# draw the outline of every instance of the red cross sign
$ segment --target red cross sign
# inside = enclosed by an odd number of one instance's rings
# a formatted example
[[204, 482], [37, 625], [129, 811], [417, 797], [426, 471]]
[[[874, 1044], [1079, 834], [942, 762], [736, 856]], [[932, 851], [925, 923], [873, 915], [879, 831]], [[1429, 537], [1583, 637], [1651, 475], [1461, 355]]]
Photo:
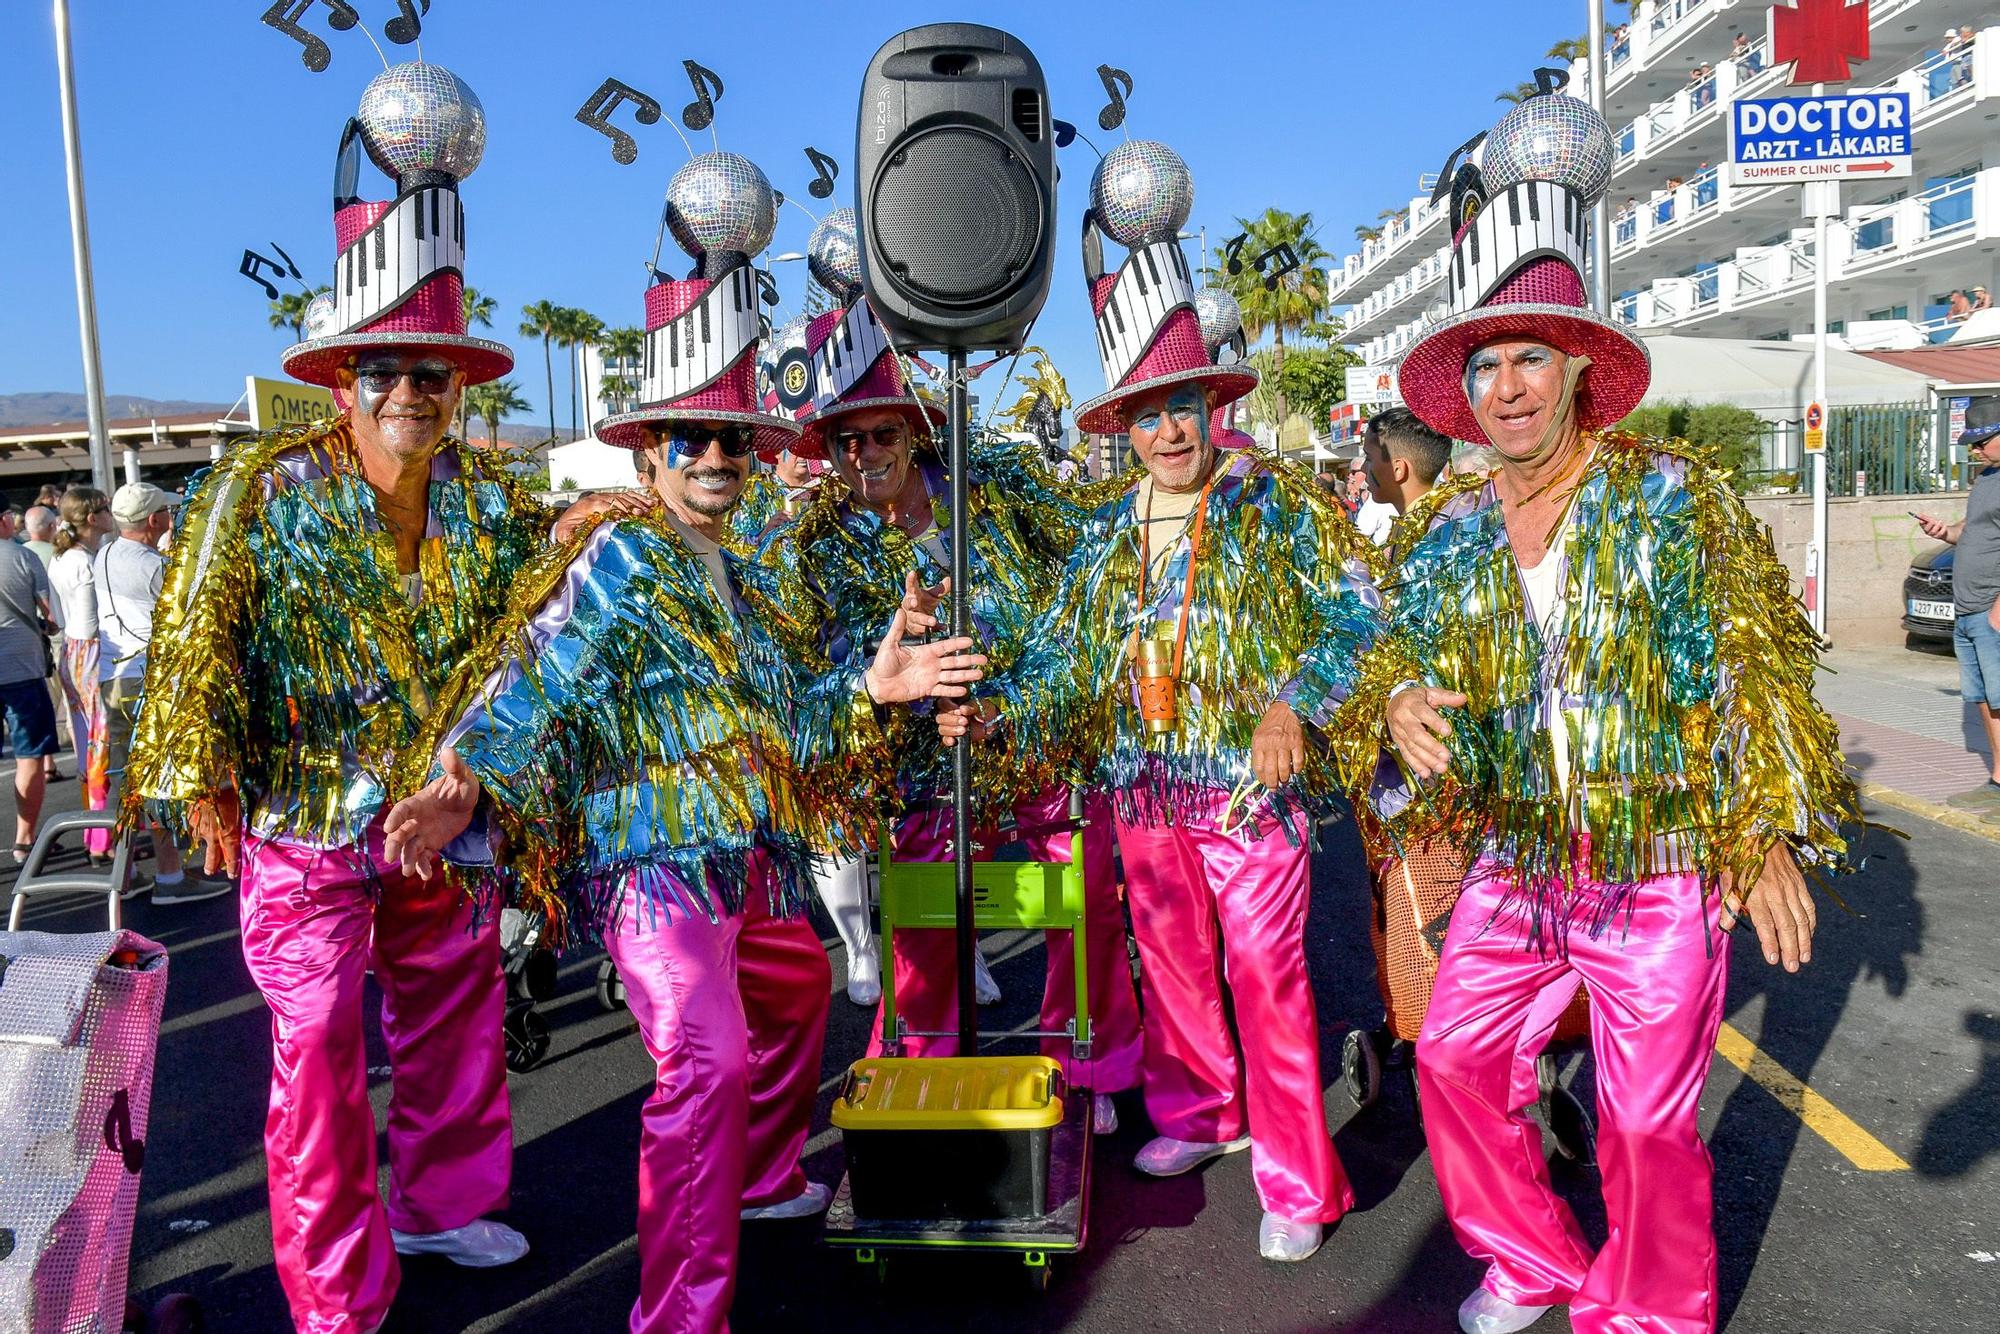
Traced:
[[1771, 51], [1774, 62], [1794, 62], [1791, 84], [1842, 83], [1851, 80], [1851, 66], [1868, 60], [1870, 49], [1869, 0], [1795, 0], [1795, 4], [1783, 0], [1771, 10]]

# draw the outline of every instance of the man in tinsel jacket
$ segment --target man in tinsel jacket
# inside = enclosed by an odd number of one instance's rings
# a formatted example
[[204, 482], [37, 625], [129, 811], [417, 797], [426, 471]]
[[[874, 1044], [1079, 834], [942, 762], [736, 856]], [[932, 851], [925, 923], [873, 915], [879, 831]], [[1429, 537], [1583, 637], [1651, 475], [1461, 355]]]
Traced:
[[[1337, 753], [1393, 834], [1407, 840], [1442, 831], [1478, 849], [1452, 916], [1417, 1053], [1426, 1129], [1444, 1205], [1461, 1243], [1489, 1269], [1459, 1314], [1469, 1334], [1505, 1334], [1565, 1302], [1578, 1331], [1713, 1331], [1718, 1303], [1709, 1155], [1697, 1129], [1699, 1101], [1723, 1008], [1729, 927], [1747, 915], [1767, 960], [1793, 970], [1809, 958], [1815, 914], [1800, 868], [1837, 869], [1847, 853], [1839, 825], [1856, 814], [1833, 724], [1811, 696], [1818, 647], [1768, 539], [1709, 458], [1681, 443], [1643, 440], [1611, 429], [1642, 400], [1649, 360], [1639, 340], [1587, 307], [1581, 272], [1589, 208], [1609, 177], [1610, 131], [1578, 98], [1535, 97], [1499, 125], [1457, 181], [1452, 215], [1461, 221], [1448, 279], [1454, 312], [1412, 347], [1399, 373], [1403, 399], [1434, 430], [1496, 449], [1497, 473], [1453, 479], [1416, 509], [1408, 551], [1388, 589], [1389, 621], [1335, 727]], [[1595, 1254], [1547, 1176], [1538, 1128], [1523, 1110], [1536, 1099], [1534, 1060], [1580, 986], [1587, 990], [1609, 1240]]]
[[[943, 711], [939, 730], [954, 736], [997, 725], [1028, 755], [1062, 744], [1098, 758], [1094, 778], [1110, 790], [1146, 998], [1142, 1089], [1157, 1135], [1136, 1157], [1139, 1170], [1164, 1177], [1247, 1146], [1262, 1207], [1259, 1253], [1278, 1261], [1306, 1260], [1354, 1199], [1324, 1122], [1315, 1007], [1304, 955], [1310, 847], [1331, 786], [1305, 730], [1330, 718], [1376, 625], [1378, 604], [1365, 543], [1305, 474], [1252, 449], [1218, 450], [1211, 416], [1257, 384], [1254, 370], [1215, 364], [1201, 334], [1188, 267], [1174, 237], [1193, 198], [1185, 164], [1162, 143], [1133, 140], [1104, 157], [1094, 182], [1085, 262], [1110, 391], [1077, 409], [1078, 429], [1097, 435], [1126, 433], [1145, 473], [1088, 516], [1047, 613], [1023, 634], [1021, 655], [989, 683], [978, 706]], [[1102, 273], [1098, 227], [1133, 250], [1116, 275]], [[1225, 1013], [1225, 985], [1236, 1017], [1234, 1034]]]
[[751, 258], [768, 243], [776, 207], [763, 173], [734, 153], [697, 156], [669, 183], [669, 216], [677, 238], [698, 260], [695, 277], [654, 281], [645, 294], [648, 355], [643, 407], [600, 423], [602, 440], [649, 452], [659, 508], [597, 526], [533, 566], [515, 586], [515, 603], [474, 649], [442, 696], [429, 734], [440, 767], [388, 817], [388, 849], [421, 876], [469, 825], [483, 794], [506, 834], [528, 898], [607, 946], [657, 1071], [640, 1129], [640, 1292], [629, 1321], [633, 1331], [715, 1331], [726, 1325], [735, 1279], [739, 1218], [803, 1217], [824, 1208], [829, 1194], [798, 1166], [818, 1082], [831, 980], [826, 954], [804, 917], [816, 849], [840, 848], [868, 823], [845, 794], [864, 789], [888, 763], [873, 704], [962, 691], [982, 662], [961, 638], [904, 650], [899, 616], [872, 661], [820, 674], [787, 652], [798, 636], [776, 624], [774, 573], [757, 564], [731, 524], [755, 451], [786, 445], [797, 427], [764, 412], [754, 393], [759, 314]]
[[[301, 1331], [370, 1331], [383, 1321], [399, 1282], [398, 1253], [437, 1253], [473, 1267], [509, 1263], [528, 1249], [519, 1232], [481, 1215], [508, 1204], [512, 1141], [501, 1037], [505, 995], [495, 923], [453, 889], [404, 877], [381, 851], [390, 770], [477, 633], [502, 611], [509, 581], [545, 543], [552, 517], [507, 470], [505, 457], [472, 450], [446, 432], [465, 386], [498, 378], [514, 363], [508, 348], [467, 334], [461, 292], [465, 232], [457, 181], [476, 167], [484, 135], [476, 97], [442, 66], [408, 64], [381, 74], [341, 141], [335, 219], [339, 255], [333, 292], [316, 299], [283, 367], [296, 378], [335, 389], [346, 410], [314, 428], [279, 431], [238, 445], [198, 481], [184, 507], [156, 620], [125, 805], [128, 822], [145, 810], [205, 845], [208, 870], [242, 870], [242, 945], [251, 976], [271, 1008], [274, 1061], [265, 1139], [277, 1273]], [[389, 1192], [380, 1199], [363, 1037], [363, 978], [371, 969], [384, 995], [382, 1027], [394, 1073], [388, 1122]], [[395, 202], [363, 202], [356, 192], [362, 151], [400, 178]], [[431, 109], [417, 134], [399, 122], [415, 105]], [[391, 240], [396, 262], [375, 267]]]
[[[796, 451], [804, 459], [827, 459], [833, 474], [816, 503], [784, 532], [787, 606], [796, 622], [823, 627], [818, 645], [836, 664], [862, 660], [898, 610], [933, 611], [951, 568], [947, 470], [931, 441], [943, 415], [917, 398], [861, 291], [852, 236], [822, 229], [810, 254], [815, 276], [840, 304], [808, 327], [805, 347], [778, 365], [779, 394], [795, 404], [803, 429]], [[1090, 506], [1044, 468], [1034, 446], [986, 439], [972, 450], [968, 501], [971, 613], [982, 648], [999, 665], [1009, 664], [1024, 648], [1023, 630], [1046, 602]], [[1062, 1061], [1074, 1086], [1093, 1089], [1096, 1130], [1105, 1134], [1117, 1129], [1112, 1093], [1138, 1085], [1140, 1036], [1108, 820], [1100, 794], [1084, 799], [1085, 933], [1092, 1028], [1091, 1059], [1077, 1061], [1067, 1039], [1045, 1039], [1045, 1053]], [[1012, 814], [1031, 857], [1048, 862], [1070, 859], [1066, 750], [1020, 751], [1001, 738], [975, 767], [975, 827], [989, 849], [1002, 817]], [[900, 1040], [907, 1056], [951, 1056], [957, 1051], [957, 1029], [957, 967], [951, 930], [911, 929], [895, 933], [894, 992], [898, 1019], [916, 1032]], [[951, 765], [932, 724], [906, 716], [898, 731], [896, 788], [878, 795], [900, 807], [893, 848], [901, 860], [942, 861], [951, 859]], [[1075, 972], [1067, 931], [1049, 931], [1040, 1028], [1060, 1034], [1075, 1017]], [[869, 1050], [879, 1053], [885, 1040], [878, 1021]]]

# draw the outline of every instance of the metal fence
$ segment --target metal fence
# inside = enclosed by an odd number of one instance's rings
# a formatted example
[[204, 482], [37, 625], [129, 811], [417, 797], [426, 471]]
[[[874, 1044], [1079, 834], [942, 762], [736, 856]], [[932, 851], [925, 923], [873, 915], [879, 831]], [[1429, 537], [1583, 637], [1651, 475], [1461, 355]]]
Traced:
[[[1827, 415], [1828, 495], [1836, 498], [1875, 494], [1917, 494], [1967, 489], [1972, 474], [1963, 450], [1949, 443], [1948, 407], [1942, 403], [1912, 403], [1831, 408]], [[1759, 440], [1760, 466], [1740, 470], [1737, 485], [1744, 494], [1811, 494], [1811, 473], [1803, 451], [1802, 420], [1767, 422]]]

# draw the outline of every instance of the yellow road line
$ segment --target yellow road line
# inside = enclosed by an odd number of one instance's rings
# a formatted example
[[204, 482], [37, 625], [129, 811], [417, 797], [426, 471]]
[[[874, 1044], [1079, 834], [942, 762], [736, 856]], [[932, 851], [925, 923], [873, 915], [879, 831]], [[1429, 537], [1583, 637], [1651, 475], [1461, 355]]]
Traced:
[[1910, 1170], [1906, 1162], [1822, 1096], [1791, 1074], [1726, 1021], [1720, 1027], [1715, 1048], [1724, 1058], [1766, 1090], [1863, 1172]]

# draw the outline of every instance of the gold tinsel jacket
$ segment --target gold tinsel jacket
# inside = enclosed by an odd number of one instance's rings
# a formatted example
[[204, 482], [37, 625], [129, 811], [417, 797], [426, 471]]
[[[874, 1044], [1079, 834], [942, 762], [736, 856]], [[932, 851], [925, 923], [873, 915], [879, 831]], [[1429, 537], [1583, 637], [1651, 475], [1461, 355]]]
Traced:
[[[1762, 524], [1748, 511], [1709, 456], [1683, 443], [1599, 435], [1571, 505], [1562, 573], [1563, 609], [1546, 636], [1529, 614], [1494, 483], [1482, 477], [1462, 477], [1426, 497], [1395, 535], [1406, 555], [1386, 585], [1388, 631], [1363, 660], [1360, 683], [1335, 720], [1331, 741], [1344, 774], [1398, 840], [1438, 832], [1483, 842], [1484, 854], [1515, 869], [1537, 903], [1568, 877], [1585, 841], [1590, 878], [1621, 885], [1679, 869], [1732, 870], [1748, 885], [1773, 839], [1786, 839], [1808, 865], [1837, 869], [1847, 854], [1840, 824], [1857, 818], [1854, 786], [1843, 769], [1836, 728], [1811, 693], [1819, 648]], [[1393, 690], [1406, 679], [1465, 693], [1469, 704], [1450, 711], [1452, 766], [1445, 780], [1428, 791], [1409, 781], [1384, 748], [1386, 704]], [[1558, 776], [1551, 728], [1565, 728], [1570, 783]], [[1551, 691], [1565, 702], [1557, 718], [1547, 706]]]
[[504, 460], [447, 437], [432, 458], [427, 529], [419, 549], [421, 597], [413, 607], [398, 572], [394, 539], [377, 516], [374, 491], [359, 474], [348, 419], [267, 434], [238, 445], [195, 480], [180, 514], [153, 633], [125, 800], [128, 821], [142, 804], [171, 827], [183, 830], [194, 805], [233, 785], [254, 833], [328, 847], [358, 843], [388, 797], [391, 765], [424, 720], [436, 691], [482, 627], [500, 613], [510, 579], [543, 544], [553, 516], [507, 471]]

